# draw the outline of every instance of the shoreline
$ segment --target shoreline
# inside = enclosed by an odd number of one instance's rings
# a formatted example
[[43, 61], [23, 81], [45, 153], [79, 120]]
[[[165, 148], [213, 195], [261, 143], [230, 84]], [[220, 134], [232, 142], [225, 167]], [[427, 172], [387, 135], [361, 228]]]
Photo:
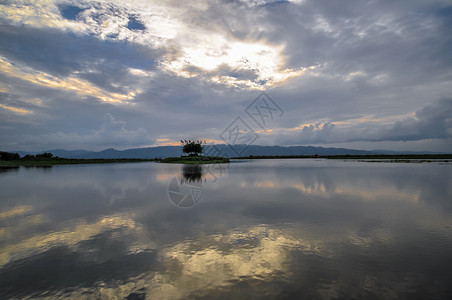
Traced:
[[[108, 159], [103, 159], [99, 158], [93, 159], [82, 159], [56, 158], [37, 160], [16, 160], [0, 161], [0, 167], [39, 166], [69, 165], [74, 164], [95, 164], [118, 163], [151, 162], [178, 164], [208, 164], [229, 163], [231, 159], [223, 157], [213, 157], [204, 156], [200, 157], [168, 157], [163, 159], [159, 158], [149, 159], [130, 158]], [[404, 163], [413, 163], [436, 162], [452, 163], [452, 154], [404, 154], [400, 155], [294, 155], [272, 156], [256, 156], [236, 157], [230, 158], [235, 160], [254, 159], [321, 159], [344, 160], [353, 160], [361, 162], [381, 162]]]
[[10, 167], [29, 166], [31, 167], [36, 166], [40, 166], [44, 167], [45, 166], [64, 165], [87, 164], [96, 164], [119, 163], [144, 162], [155, 162], [156, 159], [122, 159], [73, 159], [57, 158], [59, 159], [37, 160], [18, 160], [4, 161], [0, 161], [0, 167]]
[[211, 164], [228, 163], [230, 162], [229, 158], [221, 157], [201, 156], [197, 156], [199, 157], [170, 157], [163, 159], [158, 160], [158, 162], [162, 163], [179, 164]]
[[252, 155], [244, 157], [234, 157], [230, 159], [293, 159], [297, 158], [302, 159], [310, 159], [314, 158], [331, 159], [356, 160], [364, 160], [368, 159], [383, 160], [430, 160], [434, 159], [437, 160], [441, 159], [446, 160], [452, 160], [452, 154], [391, 154], [387, 154], [377, 155], [372, 154], [368, 155], [278, 155], [272, 156], [268, 155], [258, 156], [254, 156]]

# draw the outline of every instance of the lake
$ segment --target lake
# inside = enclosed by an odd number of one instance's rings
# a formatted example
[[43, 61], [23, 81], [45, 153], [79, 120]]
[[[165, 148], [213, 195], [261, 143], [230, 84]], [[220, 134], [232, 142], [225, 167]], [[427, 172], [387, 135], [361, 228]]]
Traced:
[[420, 299], [452, 299], [452, 164], [438, 162], [424, 163], [385, 163], [314, 159], [283, 159], [279, 160], [247, 160], [233, 161], [228, 165], [191, 165], [139, 163], [53, 166], [45, 168], [27, 167], [0, 169], [0, 298], [44, 297], [49, 298], [104, 299]]

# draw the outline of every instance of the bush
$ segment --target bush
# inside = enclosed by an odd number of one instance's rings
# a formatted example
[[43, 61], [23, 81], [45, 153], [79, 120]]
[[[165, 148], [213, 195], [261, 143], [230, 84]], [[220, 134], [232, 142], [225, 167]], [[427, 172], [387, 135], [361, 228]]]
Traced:
[[21, 156], [17, 153], [1, 152], [0, 153], [0, 160], [9, 161], [14, 160], [18, 160], [20, 157]]
[[41, 153], [43, 154], [38, 154], [37, 153], [36, 158], [41, 159], [41, 158], [48, 159], [52, 158], [53, 156], [53, 154], [51, 153]]

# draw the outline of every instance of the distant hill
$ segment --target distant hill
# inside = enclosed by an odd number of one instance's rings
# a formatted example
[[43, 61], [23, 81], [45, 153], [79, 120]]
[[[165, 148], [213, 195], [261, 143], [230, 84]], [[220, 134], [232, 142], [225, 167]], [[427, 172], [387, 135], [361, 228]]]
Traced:
[[[204, 152], [209, 155], [230, 157], [247, 156], [251, 155], [256, 156], [304, 155], [360, 155], [383, 154], [432, 154], [432, 152], [402, 152], [382, 150], [375, 150], [371, 151], [341, 148], [331, 148], [308, 146], [279, 146], [239, 145], [207, 145]], [[15, 151], [22, 156], [29, 154], [34, 154], [46, 152], [50, 152], [55, 156], [66, 158], [162, 158], [178, 156], [182, 154], [180, 146], [156, 146], [158, 147], [135, 148], [124, 150], [118, 150], [111, 148], [96, 152], [84, 150], [71, 150], [57, 149], [38, 152], [33, 152]]]

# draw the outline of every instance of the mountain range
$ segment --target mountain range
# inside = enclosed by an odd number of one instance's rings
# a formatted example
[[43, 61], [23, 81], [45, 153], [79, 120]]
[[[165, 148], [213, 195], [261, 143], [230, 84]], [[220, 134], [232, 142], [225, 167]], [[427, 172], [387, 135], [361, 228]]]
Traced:
[[[270, 156], [293, 155], [361, 155], [384, 154], [431, 154], [434, 152], [403, 152], [383, 150], [371, 150], [373, 151], [341, 148], [331, 148], [308, 146], [271, 146], [249, 145], [230, 145], [219, 144], [215, 145], [206, 145], [204, 152], [206, 155], [231, 157], [246, 156]], [[109, 158], [113, 159], [120, 158], [141, 158], [145, 159], [175, 157], [182, 155], [181, 146], [155, 146], [157, 147], [135, 148], [123, 150], [118, 150], [111, 148], [100, 151], [76, 150], [71, 150], [57, 149], [35, 152], [15, 151], [22, 156], [29, 154], [34, 155], [40, 153], [48, 152], [63, 158], [81, 158], [85, 159], [96, 158]]]

